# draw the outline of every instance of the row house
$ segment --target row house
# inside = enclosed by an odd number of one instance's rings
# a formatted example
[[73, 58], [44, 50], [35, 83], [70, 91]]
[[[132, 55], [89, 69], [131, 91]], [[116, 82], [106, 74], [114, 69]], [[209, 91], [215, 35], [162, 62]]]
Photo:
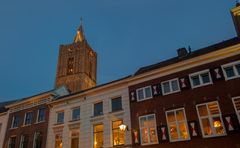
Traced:
[[[143, 147], [154, 148], [163, 147], [167, 148], [178, 147], [197, 147], [201, 148], [214, 147], [238, 148], [240, 145], [239, 138], [240, 140], [240, 38], [236, 37], [208, 47], [193, 51], [182, 48], [178, 50], [178, 56], [156, 64], [140, 68], [134, 75], [129, 82], [129, 90], [131, 114], [132, 140], [133, 148], [138, 148]], [[240, 6], [239, 5], [231, 11], [236, 27], [238, 32]]]
[[0, 138], [1, 136], [0, 141], [0, 148], [2, 148], [3, 147], [4, 139], [6, 131], [8, 119], [9, 114], [8, 110], [5, 106], [15, 102], [16, 101], [6, 101], [8, 102], [4, 102], [0, 103]]
[[127, 129], [131, 129], [130, 116], [130, 112], [128, 91], [127, 82], [128, 77], [105, 84], [60, 98], [50, 103], [49, 102], [50, 110], [48, 130], [47, 148], [80, 148], [78, 147], [85, 148], [112, 148], [110, 147], [129, 148], [131, 145], [131, 132], [128, 130], [121, 130], [120, 127], [123, 126], [128, 125]]
[[[7, 117], [5, 118], [7, 125], [3, 126], [6, 129], [5, 136], [0, 137], [5, 137], [4, 143], [2, 147], [3, 148], [45, 148], [46, 146], [47, 129], [48, 125], [49, 105], [48, 107], [47, 103], [61, 96], [69, 94], [67, 89], [64, 87], [59, 87], [59, 88], [29, 97], [18, 100], [4, 107], [8, 109], [7, 113]], [[4, 139], [4, 138], [0, 138], [0, 139]]]

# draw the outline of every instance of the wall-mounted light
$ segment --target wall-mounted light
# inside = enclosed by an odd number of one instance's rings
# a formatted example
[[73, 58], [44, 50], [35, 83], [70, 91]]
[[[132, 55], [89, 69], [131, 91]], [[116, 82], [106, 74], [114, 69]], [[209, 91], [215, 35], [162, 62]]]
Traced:
[[126, 131], [127, 130], [128, 132], [128, 126], [122, 123], [122, 124], [119, 125], [119, 129], [122, 131]]

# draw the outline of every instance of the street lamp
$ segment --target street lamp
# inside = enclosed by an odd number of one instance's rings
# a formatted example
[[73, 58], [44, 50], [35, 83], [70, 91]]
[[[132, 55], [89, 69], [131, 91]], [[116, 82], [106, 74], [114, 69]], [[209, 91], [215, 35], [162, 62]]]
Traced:
[[122, 131], [124, 131], [128, 130], [128, 129], [127, 125], [126, 125], [122, 123], [122, 124], [119, 125], [119, 129]]

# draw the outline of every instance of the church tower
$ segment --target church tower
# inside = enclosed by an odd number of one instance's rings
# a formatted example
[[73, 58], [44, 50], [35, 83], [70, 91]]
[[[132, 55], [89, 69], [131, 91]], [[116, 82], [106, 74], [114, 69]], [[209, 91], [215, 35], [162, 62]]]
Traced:
[[68, 87], [68, 88], [71, 92], [72, 93], [80, 91], [91, 88], [95, 86], [96, 86], [96, 81], [97, 59], [97, 54], [90, 46], [87, 42], [87, 41], [84, 34], [82, 20], [80, 26], [78, 29], [75, 36], [74, 40], [72, 44], [62, 45], [60, 45], [57, 69], [55, 84], [55, 87], [60, 87], [58, 86], [64, 85]]
[[238, 37], [240, 37], [240, 4], [237, 0], [236, 4], [236, 8], [235, 6], [232, 10], [231, 8], [231, 13], [233, 20], [236, 32], [237, 32]]

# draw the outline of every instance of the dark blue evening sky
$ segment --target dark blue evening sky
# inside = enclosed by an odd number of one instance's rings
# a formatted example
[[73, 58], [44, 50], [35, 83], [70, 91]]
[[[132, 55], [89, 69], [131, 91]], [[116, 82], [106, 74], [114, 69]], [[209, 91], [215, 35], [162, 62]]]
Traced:
[[199, 1], [193, 0], [85, 0], [41, 0], [37, 1], [33, 0], [0, 0], [0, 101], [15, 99], [29, 96], [52, 89], [54, 85], [59, 45], [64, 44], [72, 43], [77, 29], [80, 23], [80, 18], [83, 17], [84, 28], [85, 34], [89, 43], [98, 54], [98, 84], [105, 83], [134, 73], [138, 68], [152, 64], [176, 56], [176, 49], [189, 46], [194, 50], [211, 45], [236, 36], [236, 35], [229, 10], [235, 6], [235, 0], [203, 0]]

